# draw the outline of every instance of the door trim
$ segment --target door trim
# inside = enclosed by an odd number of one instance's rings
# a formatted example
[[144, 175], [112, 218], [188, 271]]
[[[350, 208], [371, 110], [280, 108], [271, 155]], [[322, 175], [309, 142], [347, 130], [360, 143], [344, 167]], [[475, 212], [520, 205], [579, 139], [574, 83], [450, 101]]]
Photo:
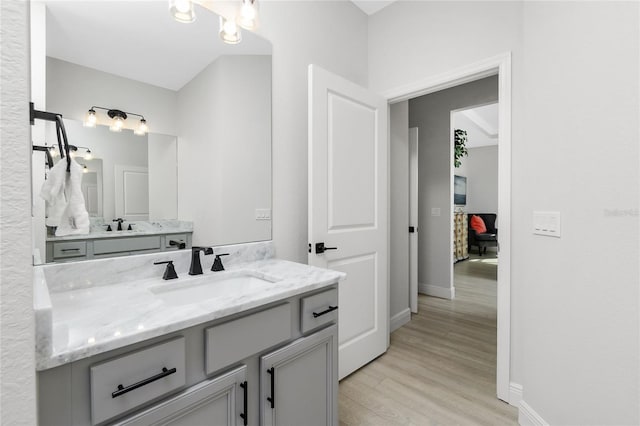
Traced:
[[440, 74], [398, 87], [382, 93], [390, 104], [396, 103], [498, 74], [499, 94], [498, 98], [499, 106], [498, 202], [498, 218], [500, 253], [498, 265], [497, 300], [497, 347], [496, 380], [497, 398], [509, 402], [511, 335], [511, 229], [511, 106], [512, 102], [511, 83], [511, 51]]

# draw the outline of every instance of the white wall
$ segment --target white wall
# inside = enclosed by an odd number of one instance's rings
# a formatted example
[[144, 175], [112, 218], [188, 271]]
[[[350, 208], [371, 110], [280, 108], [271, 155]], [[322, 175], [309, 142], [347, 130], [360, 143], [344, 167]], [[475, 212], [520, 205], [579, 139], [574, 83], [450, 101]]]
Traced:
[[30, 97], [29, 82], [29, 2], [1, 1], [0, 6], [0, 114], [2, 121], [0, 128], [0, 233], [2, 237], [0, 241], [0, 336], [0, 423], [7, 425], [33, 425], [37, 423], [35, 389], [35, 351], [31, 254], [31, 183], [29, 162], [31, 157], [28, 101]]
[[[151, 132], [163, 134], [177, 134], [178, 124], [176, 118], [177, 92], [100, 71], [57, 59], [48, 57], [46, 74], [47, 82], [47, 110], [52, 112], [61, 113], [66, 118], [83, 121], [89, 108], [94, 105], [109, 108], [114, 108], [143, 115], [147, 121]], [[133, 116], [125, 121], [125, 129], [135, 129], [139, 121], [137, 117]], [[104, 111], [97, 111], [98, 123], [107, 125], [110, 120]]]
[[273, 237], [278, 257], [306, 263], [308, 239], [307, 210], [307, 66], [312, 63], [361, 85], [367, 85], [367, 18], [351, 1], [271, 1], [261, 3], [261, 18], [264, 23], [258, 32], [273, 43]]
[[[640, 244], [639, 105], [639, 3], [597, 2], [524, 2], [524, 68], [518, 77], [526, 103], [517, 104], [515, 113], [521, 115], [520, 127], [514, 138], [513, 165], [514, 252], [513, 281], [524, 290], [522, 297], [523, 370], [524, 400], [550, 424], [640, 424], [639, 281]], [[559, 210], [562, 215], [562, 235], [561, 239], [535, 236], [531, 234], [532, 210]]]
[[[496, 101], [498, 97], [498, 88], [497, 75], [409, 100], [409, 127], [419, 127], [419, 213], [418, 254], [419, 258], [418, 277], [420, 288], [428, 294], [451, 297], [453, 293], [452, 284], [452, 263], [451, 244], [453, 236], [451, 227], [452, 209], [451, 165], [453, 161], [451, 142], [451, 111], [470, 106]], [[439, 215], [432, 214], [433, 208], [441, 210]], [[444, 292], [439, 289], [448, 289]]]
[[465, 212], [470, 213], [497, 213], [498, 209], [498, 145], [473, 148], [468, 149], [468, 156], [461, 159], [462, 163], [461, 167], [455, 169], [455, 174], [467, 177], [467, 205], [462, 207]]
[[390, 316], [393, 318], [409, 309], [409, 235], [408, 231], [409, 223], [409, 101], [405, 101], [390, 106], [390, 245]]
[[[511, 381], [524, 385], [524, 399], [549, 424], [638, 424], [638, 414], [638, 181], [638, 7], [637, 3], [573, 2], [396, 2], [370, 18], [369, 64], [371, 86], [382, 93], [508, 51], [512, 51], [512, 150]], [[562, 211], [562, 238], [556, 239], [532, 236], [532, 212], [537, 209]], [[585, 229], [607, 229], [586, 239]], [[404, 35], [400, 44], [394, 34]]]
[[271, 220], [255, 220], [255, 209], [271, 208], [271, 95], [271, 58], [267, 56], [222, 56], [207, 67], [178, 92], [179, 127], [178, 212], [180, 219], [194, 221], [193, 245], [218, 245], [249, 241], [267, 240], [271, 238]]
[[177, 147], [177, 137], [172, 135], [164, 135], [152, 133], [147, 135], [148, 141], [149, 211], [149, 220], [168, 219], [178, 219], [178, 191], [177, 176], [178, 170]]

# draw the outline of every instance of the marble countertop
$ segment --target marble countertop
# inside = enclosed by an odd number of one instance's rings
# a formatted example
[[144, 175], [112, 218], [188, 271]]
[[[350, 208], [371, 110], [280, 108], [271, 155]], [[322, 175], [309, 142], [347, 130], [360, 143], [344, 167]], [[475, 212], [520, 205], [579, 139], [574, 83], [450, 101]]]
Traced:
[[[234, 251], [225, 246], [224, 251], [233, 253], [225, 259], [225, 272], [210, 272], [203, 256], [204, 275], [190, 278], [185, 269], [190, 253], [182, 253], [175, 263], [179, 279], [164, 282], [161, 278], [163, 266], [152, 266], [153, 262], [161, 258], [162, 254], [132, 256], [122, 260], [121, 272], [136, 270], [136, 265], [149, 263], [145, 270], [151, 270], [155, 277], [138, 277], [132, 280], [119, 282], [115, 279], [77, 280], [63, 285], [50, 282], [61, 278], [64, 273], [48, 265], [37, 267], [34, 275], [36, 318], [36, 364], [38, 370], [43, 370], [220, 318], [337, 283], [346, 276], [342, 273], [271, 258], [272, 249], [261, 250], [262, 245], [271, 243], [253, 243], [253, 249], [260, 252], [258, 256], [244, 256], [241, 252], [232, 260]], [[217, 297], [203, 300], [199, 298], [182, 304], [169, 303], [152, 291], [160, 285], [184, 282], [188, 286], [196, 280], [216, 280], [226, 276], [231, 277], [243, 272], [274, 281], [256, 287], [238, 288]], [[78, 262], [86, 268], [93, 266], [96, 278], [101, 276], [101, 267], [114, 269], [114, 258], [95, 261]], [[111, 275], [120, 274], [117, 267]]]
[[[178, 233], [189, 233], [193, 232], [193, 222], [173, 220], [163, 220], [161, 221], [123, 221], [123, 231], [117, 231], [117, 223], [103, 223], [99, 221], [92, 223], [89, 234], [81, 235], [55, 236], [51, 235], [46, 237], [46, 241], [57, 241], [80, 240], [111, 238], [133, 237], [149, 235], [169, 234]], [[106, 231], [106, 225], [111, 225], [112, 231]], [[133, 230], [126, 230], [130, 224]]]

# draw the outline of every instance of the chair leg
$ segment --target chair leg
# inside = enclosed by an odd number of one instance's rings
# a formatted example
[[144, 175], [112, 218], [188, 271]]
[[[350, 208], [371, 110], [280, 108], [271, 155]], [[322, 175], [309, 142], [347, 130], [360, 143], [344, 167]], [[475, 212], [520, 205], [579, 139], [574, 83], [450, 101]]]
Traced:
[[482, 246], [480, 243], [478, 246], [479, 252], [479, 256], [482, 256]]

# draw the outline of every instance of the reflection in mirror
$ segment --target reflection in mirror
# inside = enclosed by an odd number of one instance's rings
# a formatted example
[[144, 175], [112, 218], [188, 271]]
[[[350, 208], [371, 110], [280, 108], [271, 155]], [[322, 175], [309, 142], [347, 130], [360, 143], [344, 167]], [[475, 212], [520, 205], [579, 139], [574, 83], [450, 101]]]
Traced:
[[[74, 1], [47, 0], [31, 2], [33, 11], [42, 6], [41, 13], [32, 13], [32, 99], [37, 109], [63, 114], [70, 144], [89, 148], [94, 158], [85, 158], [85, 149], [78, 149], [76, 161], [87, 168], [82, 180], [82, 191], [90, 218], [108, 223], [117, 218], [133, 221], [179, 220], [193, 223], [193, 245], [219, 245], [271, 239], [271, 44], [250, 32], [244, 31], [242, 43], [233, 46], [222, 43], [218, 35], [218, 15], [196, 4], [197, 20], [191, 24], [181, 24], [170, 18], [165, 1], [134, 2]], [[43, 254], [45, 243], [52, 241], [45, 227], [45, 205], [37, 196], [46, 174], [44, 152], [34, 152], [33, 168], [34, 214], [34, 246]], [[96, 109], [96, 128], [83, 127], [82, 122], [92, 105], [144, 115], [151, 132], [144, 136], [135, 135], [132, 130], [139, 124], [139, 117], [128, 116], [121, 132], [109, 132], [110, 119], [104, 111]], [[34, 145], [52, 146], [56, 130], [37, 122], [32, 131]]]

